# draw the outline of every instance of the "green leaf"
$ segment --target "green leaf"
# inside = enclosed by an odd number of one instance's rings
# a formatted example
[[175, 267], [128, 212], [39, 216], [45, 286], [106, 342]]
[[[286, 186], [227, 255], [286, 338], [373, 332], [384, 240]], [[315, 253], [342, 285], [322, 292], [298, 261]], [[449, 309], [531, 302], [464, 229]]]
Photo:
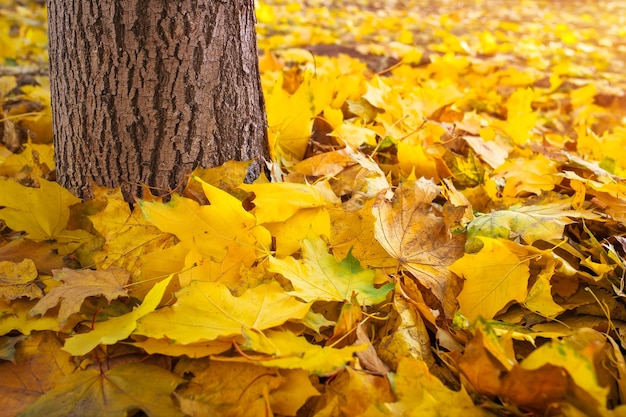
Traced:
[[374, 287], [375, 271], [361, 268], [359, 261], [349, 253], [341, 262], [337, 262], [333, 255], [329, 254], [326, 243], [320, 237], [315, 236], [305, 239], [301, 244], [301, 259], [297, 260], [291, 256], [283, 259], [270, 258], [270, 271], [281, 274], [292, 282], [295, 290], [288, 293], [307, 301], [340, 301], [349, 300], [355, 291], [360, 305], [372, 305], [382, 302], [394, 287], [393, 283], [388, 283], [379, 288]]

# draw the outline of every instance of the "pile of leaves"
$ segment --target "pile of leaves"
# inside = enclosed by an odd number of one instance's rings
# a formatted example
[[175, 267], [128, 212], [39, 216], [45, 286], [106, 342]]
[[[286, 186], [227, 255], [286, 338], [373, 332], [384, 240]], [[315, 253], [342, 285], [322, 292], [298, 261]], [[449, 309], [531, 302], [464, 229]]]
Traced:
[[[45, 77], [23, 73], [1, 76], [0, 225], [0, 405], [6, 416], [72, 415], [231, 416], [625, 415], [626, 275], [626, 156], [624, 53], [626, 37], [617, 2], [515, 1], [502, 11], [489, 2], [451, 1], [344, 2], [339, 9], [331, 1], [274, 1], [257, 3], [260, 62], [267, 107], [272, 179], [243, 185], [248, 163], [232, 162], [216, 168], [195, 170], [184, 190], [164, 201], [149, 194], [131, 208], [116, 189], [96, 188], [94, 200], [82, 202], [54, 182], [48, 87]], [[39, 42], [46, 12], [36, 3], [0, 2], [0, 44], [21, 45], [13, 49], [0, 48], [2, 66], [17, 69], [45, 64], [45, 42]]]

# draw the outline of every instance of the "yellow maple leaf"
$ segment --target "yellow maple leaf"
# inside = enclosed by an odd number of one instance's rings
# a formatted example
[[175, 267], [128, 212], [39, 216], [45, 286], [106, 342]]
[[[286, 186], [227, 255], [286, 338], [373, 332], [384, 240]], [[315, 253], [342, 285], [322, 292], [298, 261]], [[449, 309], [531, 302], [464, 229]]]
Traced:
[[[12, 302], [5, 312], [0, 309], [0, 334], [7, 334], [14, 330], [19, 331], [21, 334], [28, 335], [37, 330], [46, 330], [59, 331], [59, 325], [57, 319], [50, 317], [32, 318], [29, 313], [31, 309], [35, 304], [35, 301], [28, 301], [23, 299], [19, 299]], [[4, 307], [1, 302], [0, 307]]]
[[82, 232], [87, 235], [85, 231], [67, 231], [66, 229], [70, 215], [69, 207], [82, 201], [55, 182], [40, 179], [40, 188], [25, 187], [11, 180], [0, 180], [0, 208], [0, 218], [6, 222], [7, 226], [14, 230], [26, 232], [29, 239], [36, 240], [54, 240], [65, 235], [70, 236], [74, 232]]
[[299, 260], [292, 257], [281, 259], [270, 257], [270, 271], [282, 274], [285, 278], [289, 279], [294, 287], [294, 291], [288, 293], [307, 301], [323, 300], [328, 301], [341, 301], [350, 300], [354, 291], [360, 304], [371, 305], [384, 301], [388, 292], [393, 288], [393, 283], [388, 283], [379, 288], [374, 287], [375, 272], [370, 269], [362, 269], [358, 260], [349, 254], [342, 262], [337, 262], [334, 256], [328, 253], [327, 245], [320, 237], [312, 236], [301, 242], [301, 256]]
[[519, 246], [512, 242], [508, 241], [483, 237], [477, 237], [484, 243], [480, 252], [473, 254], [466, 254], [448, 267], [451, 271], [465, 279], [462, 291], [458, 296], [458, 300], [461, 313], [471, 321], [479, 317], [490, 319], [513, 301], [522, 302], [526, 299], [528, 291], [529, 267], [529, 261], [520, 257], [516, 252], [520, 251]]
[[296, 416], [299, 410], [306, 402], [309, 398], [320, 395], [319, 391], [312, 385], [308, 372], [298, 369], [293, 370], [281, 370], [280, 374], [285, 378], [285, 382], [277, 389], [270, 393], [270, 406], [275, 413], [287, 416]]
[[32, 171], [29, 174], [30, 178], [37, 180], [55, 169], [53, 145], [49, 144], [41, 144], [27, 143], [23, 145], [24, 149], [21, 153], [12, 153], [3, 161], [0, 157], [0, 175], [10, 177], [14, 177], [19, 178], [20, 173], [24, 172], [26, 166]]
[[209, 282], [195, 281], [176, 293], [177, 300], [174, 305], [163, 308], [140, 319], [135, 334], [161, 339], [165, 337], [180, 344], [187, 344], [214, 340], [218, 338], [238, 335], [246, 328], [262, 330], [280, 325], [291, 319], [303, 319], [311, 307], [309, 303], [303, 303], [286, 294], [278, 283], [264, 284], [248, 290], [239, 297], [233, 297], [225, 284]]
[[329, 243], [334, 255], [340, 259], [344, 258], [350, 253], [361, 262], [362, 265], [370, 267], [393, 267], [397, 265], [397, 260], [391, 257], [389, 254], [374, 237], [374, 226], [375, 220], [371, 210], [374, 203], [374, 199], [369, 199], [359, 209], [350, 211], [343, 209], [338, 209], [330, 211], [331, 222], [332, 226]]
[[[33, 101], [40, 104], [41, 110], [30, 114], [24, 115], [19, 122], [22, 128], [27, 130], [34, 143], [43, 144], [47, 144], [52, 143], [53, 139], [52, 122], [52, 110], [50, 102], [50, 91], [46, 81], [43, 86], [39, 85], [34, 86], [30, 85], [25, 85], [20, 88], [24, 95], [24, 99]], [[46, 38], [44, 35], [43, 39], [45, 43]]]
[[511, 197], [522, 196], [527, 193], [540, 195], [542, 191], [548, 191], [552, 189], [563, 180], [558, 175], [558, 170], [556, 164], [544, 156], [540, 154], [527, 158], [518, 158], [510, 159], [505, 162], [496, 169], [493, 174], [495, 178], [504, 178], [506, 183], [502, 192], [504, 197]]
[[393, 300], [393, 305], [397, 315], [393, 328], [389, 335], [383, 336], [376, 350], [378, 355], [386, 364], [395, 369], [403, 358], [412, 358], [421, 360], [430, 365], [434, 364], [435, 360], [431, 350], [429, 335], [422, 317], [415, 307], [405, 298], [396, 294]]
[[344, 371], [339, 373], [332, 378], [322, 396], [317, 402], [314, 415], [325, 416], [358, 416], [362, 417], [378, 415], [366, 412], [370, 404], [374, 404], [370, 408], [379, 408], [381, 403], [391, 402], [396, 399], [394, 395], [388, 378], [374, 375], [347, 367]]
[[[370, 81], [366, 83], [366, 87], [367, 91], [361, 96], [373, 106], [380, 109], [385, 109], [389, 107], [395, 107], [400, 108], [399, 103], [399, 96], [393, 92], [391, 87], [380, 77], [376, 74]], [[399, 104], [396, 106], [393, 104]]]
[[[393, 193], [381, 192], [372, 209], [375, 220], [375, 238], [386, 250], [394, 258], [423, 285], [431, 290], [443, 305], [445, 315], [451, 318], [456, 310], [456, 295], [459, 289], [457, 278], [446, 268], [463, 255], [464, 235], [452, 236], [448, 226], [451, 220], [445, 218], [442, 208], [432, 202], [440, 193], [440, 188], [431, 180], [422, 178], [416, 181], [405, 181]], [[464, 211], [460, 211], [461, 217]]]
[[174, 238], [171, 234], [163, 232], [143, 218], [142, 211], [136, 208], [131, 211], [128, 204], [124, 199], [119, 188], [112, 190], [101, 187], [94, 187], [94, 193], [95, 199], [102, 199], [107, 203], [105, 208], [89, 217], [94, 227], [105, 240], [105, 244], [98, 252], [93, 255], [93, 259], [97, 264], [99, 269], [105, 269], [115, 266], [129, 270], [136, 278], [142, 271], [142, 255], [168, 247], [174, 243]]
[[540, 273], [535, 282], [530, 289], [526, 299], [524, 302], [524, 306], [530, 310], [549, 318], [555, 317], [564, 311], [565, 309], [554, 301], [552, 293], [552, 286], [549, 280], [550, 273]]
[[66, 340], [63, 350], [75, 356], [81, 356], [89, 352], [100, 344], [105, 344], [109, 345], [114, 344], [130, 336], [137, 326], [137, 320], [155, 310], [159, 304], [164, 293], [173, 276], [170, 276], [158, 283], [148, 292], [141, 305], [137, 307], [130, 313], [120, 316], [112, 318], [102, 322], [96, 322], [93, 330], [89, 332], [75, 335]]
[[[284, 222], [302, 209], [312, 209], [332, 206], [340, 201], [332, 191], [327, 181], [321, 181], [313, 185], [307, 184], [289, 183], [241, 184], [239, 188], [255, 194], [254, 201], [255, 206], [252, 211], [258, 223], [262, 224], [267, 223]], [[284, 196], [289, 196], [288, 200]]]
[[198, 178], [205, 182], [214, 186], [238, 198], [245, 198], [246, 194], [237, 189], [244, 182], [252, 161], [243, 161], [229, 160], [219, 166], [207, 168], [196, 167], [191, 174], [187, 185], [183, 193], [184, 196], [191, 197], [201, 202], [206, 197], [202, 188], [202, 183], [197, 180]]
[[376, 146], [376, 133], [374, 130], [361, 126], [350, 123], [340, 123], [328, 136], [338, 137], [340, 144], [349, 146], [356, 148], [364, 144], [372, 146]]
[[534, 96], [534, 91], [530, 88], [516, 90], [509, 98], [506, 103], [507, 113], [507, 121], [500, 124], [506, 133], [510, 136], [514, 143], [521, 145], [527, 143], [530, 139], [531, 130], [535, 127], [538, 117], [537, 113], [533, 111], [531, 106]]
[[323, 79], [315, 77], [307, 72], [305, 78], [296, 91], [292, 95], [282, 88], [282, 77], [266, 92], [265, 97], [268, 125], [268, 138], [273, 160], [298, 161], [304, 157], [305, 150], [312, 132], [313, 119], [333, 100], [334, 84]]
[[276, 241], [275, 248], [275, 256], [280, 257], [285, 257], [291, 255], [299, 250], [301, 241], [311, 234], [322, 236], [329, 236], [331, 232], [331, 223], [329, 213], [326, 208], [320, 208], [316, 209], [302, 209], [285, 221], [272, 223], [265, 223], [264, 225], [270, 232]]
[[[145, 338], [145, 340], [136, 340], [131, 344], [142, 349], [149, 355], [158, 354], [177, 357], [184, 356], [191, 358], [200, 358], [219, 354], [227, 351], [232, 348], [232, 340], [217, 340], [205, 342], [201, 342], [184, 345], [174, 343], [170, 340], [164, 339]], [[141, 338], [141, 336], [134, 336], [137, 338]]]
[[72, 373], [59, 380], [52, 389], [40, 397], [20, 414], [25, 417], [84, 415], [86, 409], [89, 415], [125, 416], [129, 410], [143, 410], [149, 416], [178, 417], [184, 415], [175, 405], [171, 395], [177, 386], [185, 382], [185, 380], [158, 366], [142, 363], [127, 363], [103, 372], [93, 368]]
[[[354, 354], [367, 348], [366, 344], [341, 348], [325, 347], [311, 344], [304, 337], [295, 335], [293, 332], [287, 331], [268, 330], [264, 333], [251, 331], [244, 331], [245, 342], [241, 345], [242, 349], [273, 355], [268, 359], [259, 359], [255, 361], [265, 366], [286, 369], [303, 369], [312, 374], [319, 375], [329, 375], [341, 369], [352, 360]], [[248, 360], [244, 358], [240, 360]]]
[[412, 173], [417, 177], [432, 178], [439, 183], [441, 177], [438, 170], [439, 166], [444, 166], [442, 162], [438, 162], [438, 158], [426, 152], [425, 148], [422, 144], [418, 143], [413, 144], [408, 141], [402, 141], [397, 145], [398, 153], [398, 164], [401, 170], [401, 174], [406, 178], [410, 177]]
[[[487, 412], [479, 407], [475, 406], [471, 398], [464, 388], [459, 391], [454, 391], [444, 385], [437, 377], [432, 374], [424, 361], [406, 358], [401, 361], [396, 373], [390, 375], [393, 390], [397, 397], [397, 402], [381, 404], [376, 407], [398, 416], [429, 415], [444, 415], [453, 417], [476, 416], [488, 416]], [[371, 414], [365, 414], [371, 416], [382, 416], [384, 413], [374, 411], [374, 407], [370, 407]]]
[[[193, 200], [176, 195], [167, 203], [148, 201], [141, 201], [140, 206], [147, 220], [163, 231], [177, 236], [188, 251], [197, 251], [194, 261], [202, 260], [206, 266], [205, 280], [221, 280], [235, 282], [239, 279], [239, 265], [250, 267], [261, 256], [269, 252], [271, 237], [268, 230], [258, 225], [255, 217], [243, 208], [241, 202], [227, 193], [197, 178], [201, 185], [211, 205], [201, 205]], [[227, 265], [222, 264], [226, 261]]]

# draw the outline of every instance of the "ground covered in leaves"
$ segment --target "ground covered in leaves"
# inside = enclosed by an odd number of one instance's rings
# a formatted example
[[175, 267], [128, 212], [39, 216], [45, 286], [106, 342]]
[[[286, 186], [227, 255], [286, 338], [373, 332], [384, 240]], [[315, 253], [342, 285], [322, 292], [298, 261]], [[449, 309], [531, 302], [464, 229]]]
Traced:
[[55, 183], [45, 45], [45, 11], [38, 2], [0, 2], [0, 406], [6, 416], [125, 415], [172, 416], [330, 416], [515, 415], [626, 416], [626, 311], [624, 307], [626, 263], [626, 76], [626, 8], [618, 1], [344, 1], [258, 1], [257, 7], [261, 71], [267, 106], [273, 180], [243, 185], [247, 164], [234, 162], [217, 168], [196, 170], [186, 187], [166, 202], [147, 197], [130, 209], [117, 190], [99, 188], [93, 201], [80, 201]]

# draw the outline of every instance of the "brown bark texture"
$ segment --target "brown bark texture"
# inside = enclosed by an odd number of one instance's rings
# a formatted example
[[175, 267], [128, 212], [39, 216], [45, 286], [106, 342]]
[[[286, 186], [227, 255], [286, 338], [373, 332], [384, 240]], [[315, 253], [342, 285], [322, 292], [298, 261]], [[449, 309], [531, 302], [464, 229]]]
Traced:
[[48, 0], [51, 92], [53, 111], [57, 181], [80, 197], [92, 197], [91, 183], [112, 187], [121, 186], [127, 200], [141, 194], [141, 183], [153, 187], [153, 193], [163, 195], [180, 188], [193, 168], [216, 166], [228, 160], [256, 160], [249, 174], [250, 179], [258, 175], [268, 154], [264, 103], [259, 77], [253, 0]]

